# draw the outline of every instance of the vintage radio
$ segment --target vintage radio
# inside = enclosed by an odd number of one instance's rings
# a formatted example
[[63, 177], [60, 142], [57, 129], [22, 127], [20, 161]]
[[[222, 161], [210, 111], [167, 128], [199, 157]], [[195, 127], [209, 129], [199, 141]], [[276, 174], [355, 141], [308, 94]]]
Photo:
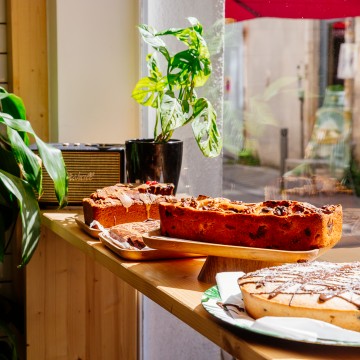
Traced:
[[[68, 174], [69, 181], [68, 184], [68, 205], [81, 205], [83, 198], [87, 197], [93, 192], [98, 189], [118, 183], [123, 183], [125, 178], [125, 149], [123, 145], [117, 144], [90, 144], [68, 143], [57, 144], [52, 143], [51, 145], [61, 150]], [[43, 171], [43, 194], [39, 201], [41, 206], [56, 205], [57, 201], [52, 180], [46, 171]], [[36, 153], [38, 152], [36, 145], [31, 145], [31, 149]]]

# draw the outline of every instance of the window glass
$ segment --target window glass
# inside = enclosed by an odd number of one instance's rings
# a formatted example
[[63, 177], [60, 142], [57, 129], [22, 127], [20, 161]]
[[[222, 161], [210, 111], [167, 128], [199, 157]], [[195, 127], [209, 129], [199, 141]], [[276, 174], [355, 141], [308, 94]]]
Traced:
[[359, 154], [357, 137], [358, 105], [357, 94], [359, 90], [358, 41], [359, 18], [340, 18], [329, 20], [258, 18], [250, 20], [237, 22], [227, 21], [225, 26], [224, 97], [224, 114], [223, 195], [234, 200], [254, 202], [270, 199], [289, 199], [309, 202], [317, 206], [342, 203], [344, 211], [344, 234], [354, 235], [360, 231], [358, 214], [360, 187]]

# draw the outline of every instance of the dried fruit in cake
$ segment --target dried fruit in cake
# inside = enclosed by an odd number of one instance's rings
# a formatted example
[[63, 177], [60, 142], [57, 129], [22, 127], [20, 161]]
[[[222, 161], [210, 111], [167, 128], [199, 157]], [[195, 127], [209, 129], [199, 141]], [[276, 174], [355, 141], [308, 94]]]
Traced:
[[179, 201], [170, 200], [159, 204], [159, 209], [161, 224], [161, 232], [164, 236], [212, 243], [273, 249], [305, 251], [325, 247], [332, 247], [340, 240], [342, 232], [342, 205], [327, 205], [319, 208], [307, 203], [295, 201], [283, 200], [266, 201], [259, 203], [245, 203], [222, 198], [214, 198], [201, 196], [197, 198], [185, 198]]
[[100, 189], [91, 194], [89, 198], [83, 199], [83, 210], [85, 223], [89, 225], [95, 220], [99, 222], [103, 227], [108, 228], [120, 224], [130, 222], [140, 222], [149, 219], [159, 219], [158, 203], [165, 200], [169, 197], [173, 197], [174, 184], [167, 184], [157, 183], [155, 184], [143, 184], [138, 186], [130, 184], [118, 184]]
[[245, 308], [249, 315], [256, 319], [265, 316], [298, 317], [305, 317], [324, 321], [351, 330], [360, 331], [360, 262], [336, 263], [315, 261], [304, 263], [294, 263], [262, 269], [248, 273], [237, 280], [243, 296]]

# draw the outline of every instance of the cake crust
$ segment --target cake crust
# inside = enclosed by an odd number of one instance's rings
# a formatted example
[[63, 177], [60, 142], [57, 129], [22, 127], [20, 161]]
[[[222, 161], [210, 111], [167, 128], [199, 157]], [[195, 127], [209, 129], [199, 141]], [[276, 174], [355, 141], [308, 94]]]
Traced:
[[304, 251], [326, 247], [332, 247], [340, 240], [342, 232], [342, 205], [328, 205], [318, 208], [310, 204], [296, 201], [268, 201], [260, 203], [244, 203], [222, 198], [199, 197], [183, 199], [177, 202], [169, 201], [160, 203], [159, 208], [161, 224], [161, 232], [163, 236], [228, 245], [275, 249]]
[[262, 269], [246, 274], [237, 281], [242, 293], [246, 311], [255, 319], [267, 316], [303, 317], [321, 320], [351, 330], [360, 331], [360, 262], [344, 263], [335, 263], [315, 261], [313, 262], [288, 264]]

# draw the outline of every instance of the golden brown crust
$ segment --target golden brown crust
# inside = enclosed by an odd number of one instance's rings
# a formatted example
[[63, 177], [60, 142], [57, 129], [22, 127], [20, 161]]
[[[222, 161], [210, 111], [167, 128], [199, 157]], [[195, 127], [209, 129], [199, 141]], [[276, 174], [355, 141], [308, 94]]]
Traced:
[[172, 237], [219, 244], [288, 250], [294, 250], [305, 251], [313, 249], [333, 246], [340, 240], [342, 231], [342, 205], [329, 205], [319, 208], [307, 203], [283, 200], [279, 201], [268, 201], [260, 203], [251, 203], [233, 202], [228, 199], [220, 198], [211, 198], [202, 196], [198, 198], [188, 198], [174, 203], [169, 201], [160, 203], [159, 207], [162, 235]]
[[301, 264], [290, 264], [269, 268], [262, 269], [246, 274], [238, 280], [245, 304], [246, 311], [255, 319], [265, 316], [281, 316], [306, 317], [325, 321], [350, 330], [360, 331], [360, 262], [346, 263], [332, 263], [315, 261]]
[[95, 219], [103, 226], [107, 228], [120, 224], [130, 222], [140, 222], [149, 219], [159, 219], [158, 203], [166, 200], [168, 196], [171, 197], [173, 192], [174, 186], [171, 184], [143, 184], [138, 187], [130, 184], [118, 184], [98, 190], [91, 194], [89, 198], [82, 199], [83, 209], [85, 224], [90, 225]]

